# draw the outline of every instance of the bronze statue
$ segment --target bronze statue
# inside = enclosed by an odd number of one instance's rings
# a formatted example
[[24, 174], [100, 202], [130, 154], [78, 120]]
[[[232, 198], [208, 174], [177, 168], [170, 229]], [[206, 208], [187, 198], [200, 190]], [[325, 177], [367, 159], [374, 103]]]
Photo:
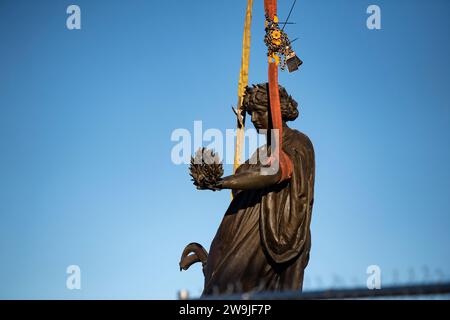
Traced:
[[[301, 290], [303, 282], [304, 270], [308, 263], [311, 244], [310, 226], [314, 195], [315, 162], [313, 145], [306, 135], [287, 126], [286, 122], [295, 120], [298, 116], [297, 102], [291, 97], [283, 87], [279, 86], [280, 101], [283, 124], [282, 148], [294, 164], [291, 179], [280, 181], [280, 170], [270, 175], [262, 175], [260, 170], [263, 165], [258, 158], [258, 151], [248, 160], [237, 168], [235, 174], [218, 180], [210, 179], [203, 183], [196, 183], [198, 188], [215, 190], [232, 189], [234, 197], [222, 221], [211, 245], [209, 255], [201, 245], [192, 242], [184, 249], [179, 267], [186, 270], [194, 262], [202, 262], [205, 279], [203, 295], [268, 291]], [[257, 131], [269, 130], [270, 119], [268, 91], [268, 83], [247, 87], [243, 103]], [[270, 153], [270, 143], [263, 147]]]

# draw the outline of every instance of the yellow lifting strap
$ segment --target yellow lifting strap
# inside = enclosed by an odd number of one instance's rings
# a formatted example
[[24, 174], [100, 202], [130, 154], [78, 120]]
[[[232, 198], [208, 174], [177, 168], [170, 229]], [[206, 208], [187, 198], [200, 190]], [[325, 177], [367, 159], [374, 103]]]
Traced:
[[244, 137], [245, 123], [245, 111], [242, 106], [245, 89], [248, 84], [248, 73], [249, 67], [251, 31], [252, 11], [253, 0], [248, 0], [247, 5], [245, 21], [244, 27], [242, 53], [240, 73], [238, 87], [238, 100], [236, 113], [237, 117], [237, 128], [235, 150], [233, 172], [234, 173], [240, 164], [241, 160], [242, 149]]

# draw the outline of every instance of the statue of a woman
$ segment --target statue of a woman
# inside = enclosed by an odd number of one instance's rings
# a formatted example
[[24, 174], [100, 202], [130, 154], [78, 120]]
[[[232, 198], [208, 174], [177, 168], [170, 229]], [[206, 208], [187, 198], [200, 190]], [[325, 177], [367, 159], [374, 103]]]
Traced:
[[[308, 263], [311, 244], [310, 226], [314, 195], [314, 186], [315, 164], [313, 145], [306, 135], [287, 126], [285, 122], [295, 120], [298, 116], [297, 104], [281, 85], [279, 91], [283, 124], [282, 137], [282, 148], [292, 161], [293, 171], [290, 179], [281, 181], [280, 170], [268, 175], [262, 173], [258, 154], [267, 154], [266, 148], [270, 150], [270, 146], [264, 146], [257, 150], [251, 158], [237, 168], [235, 174], [221, 179], [213, 189], [232, 189], [234, 197], [226, 213], [214, 238], [207, 256], [204, 249], [204, 268], [205, 282], [203, 295], [231, 293], [296, 290], [302, 289], [304, 270]], [[268, 84], [261, 84], [247, 88], [243, 103], [246, 110], [251, 116], [251, 120], [257, 130], [262, 132], [269, 128], [270, 110], [269, 112]]]

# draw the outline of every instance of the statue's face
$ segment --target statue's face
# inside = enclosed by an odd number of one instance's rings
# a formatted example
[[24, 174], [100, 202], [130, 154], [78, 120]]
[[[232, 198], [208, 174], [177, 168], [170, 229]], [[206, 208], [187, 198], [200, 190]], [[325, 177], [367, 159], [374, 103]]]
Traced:
[[254, 126], [258, 131], [262, 129], [268, 129], [269, 127], [269, 118], [267, 106], [259, 105], [254, 105], [250, 108], [252, 109], [251, 116], [251, 120]]

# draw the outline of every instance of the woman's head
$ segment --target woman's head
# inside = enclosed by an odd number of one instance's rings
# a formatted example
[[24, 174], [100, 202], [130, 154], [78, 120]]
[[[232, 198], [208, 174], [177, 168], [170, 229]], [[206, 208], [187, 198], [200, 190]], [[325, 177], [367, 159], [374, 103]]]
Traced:
[[[257, 129], [268, 129], [268, 107], [269, 103], [268, 88], [268, 83], [263, 83], [261, 84], [253, 85], [252, 87], [248, 86], [245, 92], [243, 103], [245, 109], [252, 117], [252, 121]], [[299, 115], [297, 102], [288, 94], [285, 88], [280, 85], [279, 84], [280, 107], [281, 108], [282, 120], [286, 122], [295, 120]]]

